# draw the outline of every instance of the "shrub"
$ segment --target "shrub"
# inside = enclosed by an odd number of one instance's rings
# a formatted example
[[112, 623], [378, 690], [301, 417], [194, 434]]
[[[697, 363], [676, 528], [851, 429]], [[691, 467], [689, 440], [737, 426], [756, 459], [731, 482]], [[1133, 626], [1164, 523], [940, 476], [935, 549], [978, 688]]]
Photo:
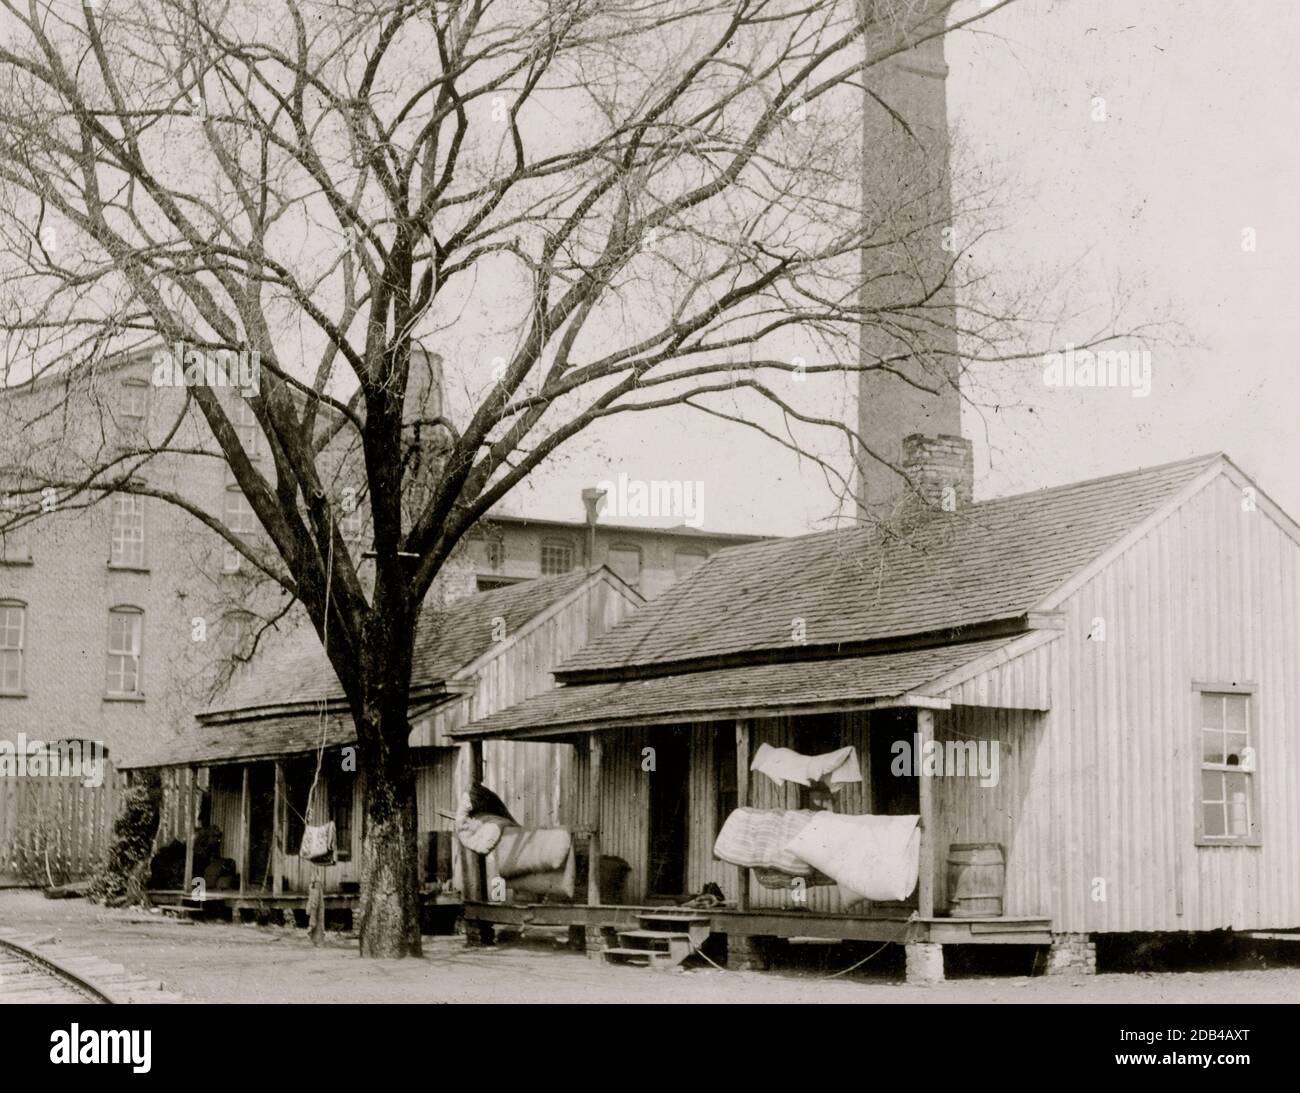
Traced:
[[150, 783], [130, 787], [123, 795], [119, 814], [114, 821], [112, 838], [103, 862], [91, 881], [87, 897], [108, 906], [121, 906], [142, 902], [144, 898], [144, 883], [160, 821], [161, 787], [155, 779]]

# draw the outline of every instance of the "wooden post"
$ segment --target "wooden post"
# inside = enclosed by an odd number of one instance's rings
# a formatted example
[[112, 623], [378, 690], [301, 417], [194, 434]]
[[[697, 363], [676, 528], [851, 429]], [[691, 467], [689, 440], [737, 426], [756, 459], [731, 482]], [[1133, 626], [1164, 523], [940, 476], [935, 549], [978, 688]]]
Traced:
[[[735, 725], [736, 778], [738, 808], [748, 808], [750, 799], [750, 723], [745, 720], [736, 720]], [[744, 911], [749, 909], [750, 869], [742, 866], [737, 866], [737, 892], [736, 905], [738, 910]]]
[[247, 876], [250, 865], [251, 842], [250, 837], [251, 813], [250, 788], [250, 769], [248, 764], [244, 764], [242, 770], [242, 781], [240, 815], [240, 823], [239, 892], [241, 896], [245, 894], [248, 886]]
[[273, 895], [280, 896], [283, 891], [283, 813], [286, 801], [284, 767], [282, 760], [276, 760], [274, 766], [274, 793], [272, 823], [272, 833], [270, 853], [273, 873], [272, 886]]
[[918, 890], [918, 908], [920, 917], [925, 920], [934, 916], [935, 845], [936, 829], [933, 816], [932, 780], [926, 773], [922, 758], [926, 753], [926, 744], [934, 739], [934, 715], [931, 709], [920, 708], [916, 715], [918, 753], [918, 787], [920, 822], [920, 844]]
[[[486, 856], [475, 854], [466, 850], [465, 868], [467, 892], [469, 898], [478, 901], [485, 901], [488, 897], [488, 891], [486, 871]], [[483, 742], [479, 740], [472, 740], [469, 745], [469, 778], [471, 786], [482, 785], [484, 771]]]
[[185, 833], [186, 843], [183, 888], [189, 893], [193, 891], [194, 869], [195, 813], [195, 790], [197, 782], [197, 770], [192, 765], [189, 769], [189, 791], [186, 796], [187, 800], [187, 806], [185, 822]]
[[590, 832], [588, 852], [588, 884], [587, 901], [590, 906], [601, 906], [600, 882], [601, 860], [600, 831], [601, 809], [601, 778], [602, 742], [599, 732], [592, 732], [589, 738], [589, 784]]

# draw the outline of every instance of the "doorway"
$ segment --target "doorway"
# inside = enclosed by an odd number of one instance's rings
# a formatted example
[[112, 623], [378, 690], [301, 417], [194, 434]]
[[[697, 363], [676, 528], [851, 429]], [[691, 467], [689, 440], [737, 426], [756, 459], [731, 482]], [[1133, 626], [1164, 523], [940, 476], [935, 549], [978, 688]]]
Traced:
[[250, 821], [249, 826], [249, 875], [245, 880], [247, 887], [254, 890], [271, 887], [271, 851], [273, 828], [274, 798], [274, 765], [270, 763], [256, 763], [249, 766]]
[[688, 841], [689, 729], [660, 729], [653, 738], [654, 770], [646, 772], [649, 782], [649, 862], [647, 894], [651, 897], [676, 897], [686, 894], [686, 873]]

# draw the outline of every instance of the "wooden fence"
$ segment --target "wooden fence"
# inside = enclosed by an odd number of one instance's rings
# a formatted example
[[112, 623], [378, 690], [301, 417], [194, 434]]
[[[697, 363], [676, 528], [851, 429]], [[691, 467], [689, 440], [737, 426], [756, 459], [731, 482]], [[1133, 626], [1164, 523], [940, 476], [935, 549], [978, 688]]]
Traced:
[[102, 784], [87, 787], [79, 776], [0, 774], [0, 886], [60, 883], [90, 875], [109, 844], [117, 803], [126, 779], [104, 758]]

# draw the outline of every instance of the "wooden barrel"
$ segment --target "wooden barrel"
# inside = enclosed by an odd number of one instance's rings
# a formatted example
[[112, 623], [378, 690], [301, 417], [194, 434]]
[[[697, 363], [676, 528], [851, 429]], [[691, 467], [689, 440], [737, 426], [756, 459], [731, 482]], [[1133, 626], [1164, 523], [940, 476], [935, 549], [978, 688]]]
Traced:
[[950, 844], [947, 861], [947, 888], [950, 916], [955, 917], [997, 917], [1002, 915], [1005, 878], [1005, 859], [1001, 844], [986, 841], [985, 843]]

